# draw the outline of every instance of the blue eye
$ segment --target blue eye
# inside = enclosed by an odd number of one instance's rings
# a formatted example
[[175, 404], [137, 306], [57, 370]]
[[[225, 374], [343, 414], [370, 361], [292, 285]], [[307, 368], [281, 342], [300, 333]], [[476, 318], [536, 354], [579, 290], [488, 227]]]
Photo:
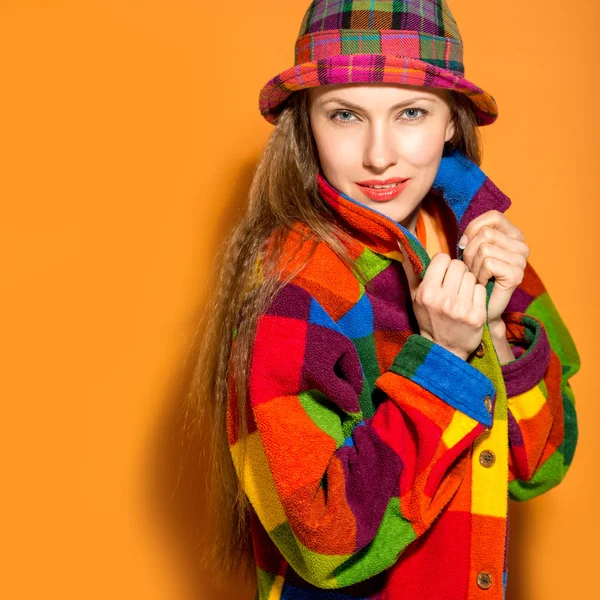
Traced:
[[[332, 120], [336, 120], [335, 117], [340, 114], [346, 113], [347, 114], [354, 114], [350, 112], [352, 111], [344, 110], [339, 110], [332, 113], [331, 118]], [[342, 122], [347, 122], [347, 120], [345, 119], [341, 119]]]
[[[429, 113], [424, 109], [413, 107], [411, 107], [406, 109], [402, 112], [413, 111], [421, 111], [422, 114], [423, 112], [423, 116]], [[417, 120], [421, 118], [422, 117], [418, 117], [418, 119], [407, 119], [410, 120]]]
[[[330, 120], [339, 122], [340, 123], [348, 123], [353, 121], [345, 118], [338, 118], [338, 116], [344, 114], [349, 115], [353, 115], [352, 111], [344, 109], [339, 109], [330, 114]], [[406, 122], [417, 121], [421, 119], [426, 115], [430, 113], [426, 110], [421, 108], [414, 107], [410, 107], [403, 110], [400, 114], [406, 113], [410, 111], [417, 111], [423, 114], [420, 116], [400, 119]]]

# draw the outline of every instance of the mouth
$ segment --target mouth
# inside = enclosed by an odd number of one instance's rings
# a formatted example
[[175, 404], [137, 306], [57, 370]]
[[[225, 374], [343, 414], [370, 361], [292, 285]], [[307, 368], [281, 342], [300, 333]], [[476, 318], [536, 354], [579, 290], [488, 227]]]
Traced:
[[385, 201], [396, 197], [403, 191], [411, 179], [402, 179], [396, 178], [394, 179], [376, 183], [372, 181], [356, 183], [360, 190], [371, 199], [377, 201]]

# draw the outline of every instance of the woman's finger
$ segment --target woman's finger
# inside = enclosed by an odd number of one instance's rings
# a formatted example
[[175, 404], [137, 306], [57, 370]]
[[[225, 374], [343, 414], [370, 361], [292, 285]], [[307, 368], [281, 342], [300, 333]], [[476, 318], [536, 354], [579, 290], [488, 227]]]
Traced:
[[[513, 224], [504, 214], [496, 210], [489, 210], [475, 218], [468, 224], [463, 234], [467, 238], [467, 242], [474, 238], [481, 229], [486, 226], [501, 231], [511, 238], [522, 241], [524, 240], [524, 236], [520, 229]], [[460, 245], [464, 248], [466, 243]]]
[[442, 285], [444, 292], [451, 296], [455, 296], [459, 293], [459, 289], [464, 275], [467, 271], [467, 268], [463, 261], [457, 260], [451, 260], [443, 280]]
[[474, 289], [476, 282], [476, 278], [474, 274], [469, 271], [465, 271], [461, 281], [460, 287], [457, 294], [460, 302], [469, 309], [472, 309], [474, 298]]
[[442, 285], [448, 266], [452, 260], [449, 254], [442, 252], [437, 252], [431, 259], [423, 278], [423, 283], [427, 283], [428, 286], [441, 289]]
[[473, 264], [483, 244], [492, 244], [516, 255], [521, 255], [526, 260], [530, 253], [528, 245], [524, 241], [515, 239], [502, 231], [485, 226], [479, 230], [475, 237], [469, 240], [463, 252], [462, 259], [472, 272], [473, 270]]
[[[477, 277], [477, 281], [485, 285], [491, 276], [494, 276], [497, 280], [504, 275], [505, 278], [510, 275], [513, 271], [509, 271], [508, 267], [523, 271], [526, 265], [526, 259], [523, 255], [515, 253], [499, 246], [485, 242], [480, 245], [478, 251], [474, 257], [468, 269]], [[505, 280], [508, 288], [508, 280]]]
[[473, 313], [476, 315], [481, 317], [483, 321], [485, 321], [487, 312], [486, 302], [487, 296], [487, 291], [485, 286], [476, 283], [474, 287], [473, 296]]

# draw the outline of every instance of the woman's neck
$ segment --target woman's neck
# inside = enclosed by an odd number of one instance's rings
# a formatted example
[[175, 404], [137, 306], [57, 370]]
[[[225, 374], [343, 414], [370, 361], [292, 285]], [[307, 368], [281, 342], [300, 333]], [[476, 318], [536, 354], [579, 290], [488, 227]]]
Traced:
[[414, 210], [413, 210], [411, 214], [404, 219], [400, 224], [407, 229], [414, 235], [416, 236], [416, 225], [418, 217], [419, 212], [421, 207], [421, 202]]

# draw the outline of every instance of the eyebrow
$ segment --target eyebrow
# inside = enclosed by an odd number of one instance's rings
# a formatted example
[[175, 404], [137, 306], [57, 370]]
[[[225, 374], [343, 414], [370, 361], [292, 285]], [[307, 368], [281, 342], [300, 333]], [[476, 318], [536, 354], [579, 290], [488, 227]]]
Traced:
[[[398, 103], [390, 107], [390, 110], [394, 110], [411, 104], [419, 100], [424, 100], [432, 102], [436, 102], [433, 98], [427, 97], [416, 97]], [[364, 110], [364, 108], [358, 105], [352, 103], [346, 100], [339, 98], [329, 98], [323, 102], [322, 106], [332, 102], [336, 102], [353, 109], [360, 110]]]

